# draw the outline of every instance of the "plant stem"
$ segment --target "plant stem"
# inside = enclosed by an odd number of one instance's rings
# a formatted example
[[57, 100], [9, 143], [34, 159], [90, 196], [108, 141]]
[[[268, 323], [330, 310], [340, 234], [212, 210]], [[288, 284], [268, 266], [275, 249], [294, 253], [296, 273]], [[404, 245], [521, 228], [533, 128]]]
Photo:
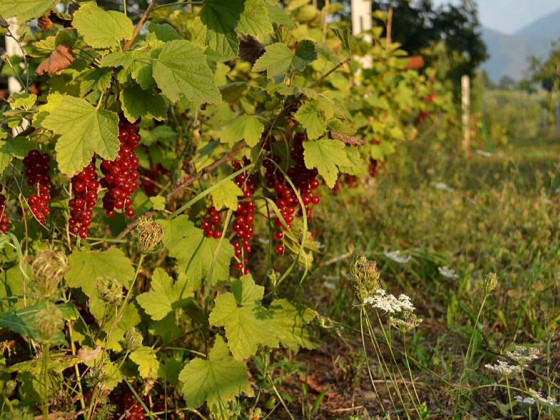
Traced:
[[48, 382], [48, 370], [49, 348], [48, 343], [44, 348], [43, 354], [42, 373], [44, 384], [44, 394], [42, 412], [43, 410], [43, 416], [44, 420], [48, 420], [49, 416], [49, 408], [48, 389], [49, 391]]
[[144, 13], [141, 17], [133, 33], [132, 37], [128, 40], [123, 48], [123, 51], [128, 51], [139, 34], [148, 19], [150, 15], [157, 5], [157, 0], [152, 0], [152, 1]]
[[474, 336], [478, 328], [479, 321], [488, 296], [486, 292], [484, 297], [479, 309], [475, 323], [473, 327], [473, 332], [471, 335], [467, 349], [464, 362], [463, 371], [461, 375], [461, 381], [462, 383], [467, 368], [471, 361], [472, 357], [471, 352], [471, 348], [473, 344], [474, 340]]

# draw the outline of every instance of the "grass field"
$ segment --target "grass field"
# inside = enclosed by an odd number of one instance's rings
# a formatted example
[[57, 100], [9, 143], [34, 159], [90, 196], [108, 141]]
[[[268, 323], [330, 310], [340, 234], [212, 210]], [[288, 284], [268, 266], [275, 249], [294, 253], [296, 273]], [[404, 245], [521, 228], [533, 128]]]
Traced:
[[[294, 283], [293, 293], [324, 316], [323, 347], [296, 356], [290, 369], [283, 365], [283, 372], [294, 372], [275, 380], [291, 414], [281, 407], [271, 416], [301, 418], [373, 418], [385, 416], [400, 418], [560, 418], [560, 337], [558, 331], [560, 318], [560, 141], [519, 141], [490, 155], [474, 152], [467, 159], [450, 145], [424, 143], [413, 145], [398, 166], [384, 168], [374, 183], [341, 192], [345, 204], [325, 198], [322, 210], [331, 214], [318, 215], [314, 232], [324, 246], [317, 269], [301, 284]], [[408, 295], [423, 323], [404, 334], [396, 328], [386, 311], [359, 304], [353, 291], [352, 265], [360, 255], [377, 262], [382, 288], [394, 296]], [[322, 224], [321, 220], [336, 221]]]

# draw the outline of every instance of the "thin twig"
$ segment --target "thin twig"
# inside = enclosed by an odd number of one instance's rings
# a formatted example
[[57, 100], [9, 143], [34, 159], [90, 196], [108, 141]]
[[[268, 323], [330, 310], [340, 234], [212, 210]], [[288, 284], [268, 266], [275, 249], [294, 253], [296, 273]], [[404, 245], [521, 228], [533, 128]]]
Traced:
[[346, 59], [339, 63], [334, 67], [314, 82], [310, 87], [313, 88], [320, 84], [323, 81], [333, 73], [336, 71], [345, 64], [350, 62], [352, 58], [351, 57], [347, 57]]
[[132, 44], [139, 34], [146, 22], [152, 12], [157, 5], [157, 0], [152, 0], [151, 4], [148, 7], [144, 13], [141, 17], [133, 33], [132, 37], [128, 40], [123, 48], [123, 52], [129, 50]]

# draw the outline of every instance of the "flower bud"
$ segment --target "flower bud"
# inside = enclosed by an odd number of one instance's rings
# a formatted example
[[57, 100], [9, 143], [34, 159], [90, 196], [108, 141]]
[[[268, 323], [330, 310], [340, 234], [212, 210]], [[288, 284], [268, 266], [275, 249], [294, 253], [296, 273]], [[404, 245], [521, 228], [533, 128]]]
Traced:
[[139, 330], [138, 329], [133, 327], [134, 328], [132, 328], [126, 332], [124, 337], [125, 339], [124, 347], [128, 350], [134, 350], [141, 346], [143, 341], [143, 337]]
[[99, 277], [96, 281], [97, 292], [100, 299], [107, 304], [114, 305], [121, 303], [123, 298], [123, 294], [122, 285], [118, 283], [118, 281], [111, 277], [103, 276], [104, 277]]
[[163, 227], [158, 223], [148, 218], [140, 218], [136, 231], [136, 237], [139, 249], [143, 254], [147, 254], [157, 250], [163, 238], [164, 232]]
[[40, 252], [31, 265], [31, 267], [36, 286], [42, 297], [49, 298], [54, 295], [60, 282], [68, 270], [68, 259], [65, 253], [61, 251], [54, 251], [51, 250]]
[[63, 315], [59, 308], [53, 305], [49, 305], [37, 313], [37, 328], [40, 340], [45, 343], [49, 343], [53, 341], [54, 336], [64, 328], [64, 322]]
[[367, 298], [375, 295], [376, 292], [379, 288], [380, 273], [378, 269], [375, 261], [371, 261], [363, 256], [356, 261], [352, 270], [352, 284], [356, 295], [361, 303]]
[[486, 276], [485, 283], [485, 292], [486, 294], [490, 294], [496, 287], [498, 283], [498, 278], [496, 274], [494, 273], [490, 273]]

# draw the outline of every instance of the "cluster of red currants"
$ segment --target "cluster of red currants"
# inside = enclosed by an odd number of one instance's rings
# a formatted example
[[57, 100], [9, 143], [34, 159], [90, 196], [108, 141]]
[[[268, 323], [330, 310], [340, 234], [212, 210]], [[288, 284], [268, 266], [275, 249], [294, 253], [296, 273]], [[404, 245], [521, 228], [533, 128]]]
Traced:
[[23, 161], [25, 168], [25, 172], [27, 179], [27, 184], [32, 187], [36, 186], [37, 190], [37, 194], [32, 194], [28, 200], [29, 205], [32, 212], [40, 224], [44, 225], [46, 218], [50, 213], [49, 203], [51, 199], [51, 195], [50, 191], [51, 187], [50, 173], [50, 156], [45, 153], [41, 153], [35, 149], [30, 151]]
[[[275, 191], [276, 195], [275, 203], [280, 211], [283, 221], [279, 218], [275, 218], [274, 223], [277, 228], [274, 237], [277, 243], [275, 247], [276, 253], [280, 255], [284, 254], [285, 248], [283, 244], [284, 234], [284, 230], [291, 227], [296, 214], [296, 210], [300, 204], [296, 193], [282, 172], [276, 165], [281, 160], [277, 157], [264, 161], [266, 186]], [[311, 205], [317, 205], [320, 200], [318, 195], [313, 195], [313, 191], [319, 187], [319, 182], [317, 179], [317, 171], [307, 169], [304, 162], [304, 154], [303, 141], [306, 137], [302, 134], [296, 134], [293, 140], [291, 157], [295, 164], [287, 170], [287, 174], [290, 179], [297, 190], [303, 202], [304, 208], [308, 219], [312, 219], [312, 212]], [[300, 208], [297, 214], [302, 214], [303, 210]]]
[[71, 179], [72, 187], [74, 198], [70, 199], [69, 204], [71, 211], [71, 217], [69, 220], [70, 229], [71, 233], [78, 235], [83, 239], [87, 239], [89, 232], [89, 228], [92, 222], [93, 210], [96, 204], [98, 197], [99, 183], [95, 165], [95, 156], [91, 163]]
[[207, 209], [207, 219], [202, 222], [201, 226], [204, 231], [205, 236], [209, 238], [213, 237], [214, 238], [218, 239], [222, 237], [222, 231], [221, 226], [222, 220], [220, 211], [213, 206]]
[[129, 420], [142, 420], [146, 419], [146, 413], [141, 403], [137, 399], [133, 393], [130, 392], [125, 394], [120, 398], [119, 405], [123, 412], [122, 418]]
[[132, 207], [132, 201], [131, 197], [138, 187], [138, 181], [140, 176], [138, 170], [139, 160], [135, 153], [139, 149], [140, 141], [139, 128], [137, 124], [132, 124], [122, 119], [119, 124], [119, 138], [121, 145], [119, 153], [116, 159], [112, 161], [104, 160], [101, 165], [101, 170], [104, 176], [101, 180], [101, 186], [107, 188], [107, 192], [103, 198], [103, 206], [108, 216], [112, 218], [115, 214], [115, 210], [122, 211], [129, 217], [134, 217], [135, 211]]
[[[251, 200], [255, 191], [255, 177], [247, 175], [246, 173], [240, 173], [235, 179], [235, 183], [243, 192], [243, 196], [239, 198], [238, 207], [234, 214], [233, 229], [235, 236], [233, 243], [235, 251], [235, 255], [239, 261], [236, 265], [237, 269], [244, 274], [251, 273], [247, 266], [248, 260], [248, 256], [251, 252], [251, 241], [254, 235], [254, 226], [255, 202]], [[242, 169], [242, 164], [234, 160], [233, 165], [235, 171]], [[246, 167], [250, 162], [244, 161]]]
[[3, 187], [1, 183], [0, 186], [0, 232], [5, 233], [9, 230], [9, 220], [8, 216], [5, 211], [6, 209], [6, 196], [2, 193], [3, 191]]

